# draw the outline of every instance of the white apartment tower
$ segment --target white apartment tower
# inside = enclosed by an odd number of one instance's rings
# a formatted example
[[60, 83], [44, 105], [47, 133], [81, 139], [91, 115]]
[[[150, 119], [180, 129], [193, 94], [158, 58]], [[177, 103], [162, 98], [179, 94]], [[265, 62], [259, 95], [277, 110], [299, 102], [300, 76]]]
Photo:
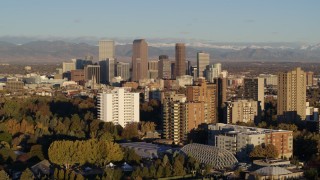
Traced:
[[127, 88], [117, 88], [107, 92], [100, 93], [98, 96], [98, 119], [99, 119], [106, 122], [112, 122], [116, 125], [120, 125], [124, 127], [128, 124], [134, 122], [139, 122], [139, 93], [134, 93], [130, 92]]

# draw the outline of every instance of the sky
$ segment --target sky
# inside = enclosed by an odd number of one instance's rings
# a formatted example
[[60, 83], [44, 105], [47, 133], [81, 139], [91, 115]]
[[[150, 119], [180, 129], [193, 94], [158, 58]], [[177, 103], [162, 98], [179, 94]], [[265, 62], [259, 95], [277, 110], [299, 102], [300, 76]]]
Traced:
[[162, 38], [195, 39], [214, 42], [297, 42], [320, 43], [320, 0], [314, 0], [242, 0], [153, 0], [24, 0], [1, 0], [0, 13], [0, 36], [63, 37], [80, 37], [85, 36], [115, 38]]

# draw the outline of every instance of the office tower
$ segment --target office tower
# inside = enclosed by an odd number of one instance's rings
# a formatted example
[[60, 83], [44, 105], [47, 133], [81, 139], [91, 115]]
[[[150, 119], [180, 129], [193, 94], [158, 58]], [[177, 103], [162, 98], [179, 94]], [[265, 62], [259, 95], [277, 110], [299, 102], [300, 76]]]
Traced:
[[198, 73], [198, 77], [206, 77], [205, 72], [206, 68], [208, 67], [206, 66], [209, 66], [210, 57], [208, 53], [200, 52], [198, 52], [197, 55], [197, 65]]
[[84, 70], [78, 69], [80, 70], [72, 70], [71, 73], [71, 81], [74, 81], [80, 83], [80, 82], [84, 82], [85, 80]]
[[159, 61], [157, 60], [151, 60], [153, 61], [148, 61], [148, 77], [151, 79], [157, 79], [158, 77]]
[[263, 109], [264, 111], [264, 79], [259, 77], [255, 78], [245, 78], [244, 81], [244, 94], [243, 94], [245, 99], [252, 99], [256, 101], [260, 101], [262, 111]]
[[189, 69], [191, 69], [191, 75], [195, 81], [196, 80], [198, 79], [198, 70], [197, 66], [193, 66]]
[[166, 92], [164, 95], [163, 104], [162, 102], [163, 126], [163, 130], [164, 138], [170, 140], [171, 140], [176, 144], [182, 143], [185, 139], [186, 131], [186, 124], [185, 126], [186, 120], [186, 108], [185, 104], [186, 98], [184, 94], [177, 94], [174, 92]]
[[62, 67], [63, 65], [62, 69], [62, 73], [69, 72], [72, 70], [75, 70], [76, 69], [75, 62], [63, 62]]
[[109, 84], [111, 83], [113, 78], [114, 78], [115, 72], [115, 62], [116, 60], [112, 58], [108, 58], [105, 60], [101, 60], [99, 61], [100, 69], [100, 73], [101, 83], [105, 84]]
[[222, 71], [222, 68], [221, 63], [216, 63], [215, 65], [214, 63], [214, 68], [218, 69], [217, 70], [218, 77], [221, 73]]
[[158, 74], [159, 72], [158, 77], [161, 79], [170, 79], [172, 78], [171, 71], [171, 62], [168, 57], [167, 55], [160, 55], [159, 58], [159, 67]]
[[[208, 126], [208, 144], [230, 151], [237, 156], [237, 158], [249, 158], [249, 154], [252, 150], [254, 146], [264, 144], [266, 145], [271, 144], [275, 145], [276, 149], [278, 152], [278, 158], [282, 157], [291, 158], [293, 151], [293, 131], [266, 129], [262, 128], [250, 127], [228, 124], [216, 123], [218, 124], [212, 124]], [[240, 160], [246, 160], [242, 159]]]
[[98, 97], [98, 119], [105, 122], [111, 122], [115, 124], [116, 125], [120, 125], [124, 128], [127, 124], [135, 122], [139, 122], [140, 115], [139, 112], [139, 93], [133, 93], [129, 91], [125, 88], [117, 88], [108, 92], [104, 92], [99, 94]]
[[217, 121], [217, 103], [216, 94], [217, 89], [216, 84], [208, 84], [205, 80], [204, 78], [198, 78], [198, 82], [197, 80], [192, 86], [187, 86], [186, 91], [186, 93], [187, 101], [194, 102], [200, 102], [204, 104], [203, 108], [204, 114], [204, 122], [207, 123], [216, 123]]
[[175, 79], [175, 61], [171, 61], [171, 79]]
[[175, 78], [178, 76], [182, 76], [186, 74], [186, 67], [185, 63], [186, 59], [186, 55], [185, 44], [183, 43], [177, 43], [175, 47], [175, 70], [174, 68], [175, 72], [174, 77]]
[[306, 85], [309, 86], [313, 86], [313, 77], [314, 73], [310, 71], [306, 73]]
[[138, 81], [144, 79], [148, 79], [148, 45], [144, 39], [138, 39], [133, 41], [132, 58], [132, 81]]
[[257, 101], [251, 99], [249, 100], [239, 100], [226, 102], [226, 106], [224, 107], [225, 113], [224, 119], [224, 123], [230, 124], [234, 124], [239, 122], [250, 123], [259, 122], [261, 117], [261, 113], [260, 112], [261, 110], [260, 103]]
[[227, 101], [227, 78], [225, 78], [221, 76], [221, 77], [216, 78], [214, 79], [214, 83], [216, 86], [217, 90], [216, 94], [216, 98], [218, 114], [218, 119], [220, 123], [223, 120], [224, 116], [223, 109], [225, 105], [224, 103]]
[[116, 76], [119, 76], [123, 79], [121, 80], [128, 81], [130, 78], [130, 64], [128, 63], [121, 62], [117, 62], [116, 67]]
[[84, 69], [84, 73], [86, 83], [87, 82], [91, 80], [94, 83], [99, 84], [100, 82], [100, 66], [98, 65], [87, 65]]
[[279, 119], [288, 121], [301, 120], [305, 120], [306, 116], [306, 73], [299, 67], [289, 72], [279, 73], [278, 78], [278, 84], [277, 107], [277, 114]]
[[206, 66], [205, 74], [206, 80], [210, 82], [210, 83], [214, 82], [214, 79], [217, 78], [221, 76], [226, 76], [225, 73], [226, 75], [225, 70], [223, 73], [221, 69], [221, 65], [220, 63], [216, 63], [216, 64]]
[[191, 61], [187, 60], [185, 61], [186, 69], [186, 75], [191, 75], [190, 69], [191, 71]]
[[92, 65], [92, 63], [93, 65], [92, 60], [85, 60], [81, 59], [77, 59], [75, 60], [76, 66], [76, 68], [77, 70], [82, 69], [83, 70], [86, 65]]
[[103, 40], [99, 41], [99, 61], [102, 60], [107, 60], [105, 59], [110, 58], [114, 59], [115, 57], [115, 50], [114, 41], [110, 40]]

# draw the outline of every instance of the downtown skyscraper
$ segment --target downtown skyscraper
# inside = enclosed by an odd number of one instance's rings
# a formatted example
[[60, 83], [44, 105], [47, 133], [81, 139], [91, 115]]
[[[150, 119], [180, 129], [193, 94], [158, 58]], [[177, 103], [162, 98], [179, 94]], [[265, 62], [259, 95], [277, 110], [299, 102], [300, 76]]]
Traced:
[[175, 59], [176, 57], [175, 66], [175, 72], [174, 77], [177, 78], [177, 76], [182, 76], [186, 74], [186, 67], [185, 63], [186, 59], [186, 51], [185, 44], [183, 43], [177, 43], [175, 47]]
[[103, 40], [99, 41], [99, 64], [101, 68], [100, 71], [101, 83], [106, 84], [111, 83], [112, 80], [115, 74], [115, 66], [116, 62], [115, 55], [115, 50], [114, 41], [110, 40]]
[[197, 67], [198, 77], [206, 77], [205, 71], [206, 71], [207, 66], [209, 66], [210, 56], [208, 53], [200, 52], [198, 52], [197, 55]]
[[148, 79], [148, 46], [147, 42], [143, 39], [138, 39], [133, 41], [132, 54], [132, 81], [138, 81], [144, 79]]
[[101, 60], [105, 60], [109, 58], [115, 58], [115, 47], [114, 43], [115, 44], [113, 40], [100, 40], [99, 43], [99, 61]]

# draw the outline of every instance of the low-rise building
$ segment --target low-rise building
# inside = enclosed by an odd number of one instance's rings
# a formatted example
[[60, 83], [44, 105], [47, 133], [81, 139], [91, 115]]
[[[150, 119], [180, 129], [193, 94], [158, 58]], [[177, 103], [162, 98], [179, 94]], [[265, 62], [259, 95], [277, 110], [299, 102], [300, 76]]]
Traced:
[[289, 158], [292, 156], [293, 146], [293, 140], [292, 131], [282, 130], [276, 130], [259, 128], [227, 124], [217, 123], [216, 125], [212, 124], [208, 126], [208, 143], [215, 146], [229, 150], [239, 158], [247, 158], [249, 154], [255, 146], [263, 144], [273, 144], [276, 148], [280, 157], [284, 157]]

